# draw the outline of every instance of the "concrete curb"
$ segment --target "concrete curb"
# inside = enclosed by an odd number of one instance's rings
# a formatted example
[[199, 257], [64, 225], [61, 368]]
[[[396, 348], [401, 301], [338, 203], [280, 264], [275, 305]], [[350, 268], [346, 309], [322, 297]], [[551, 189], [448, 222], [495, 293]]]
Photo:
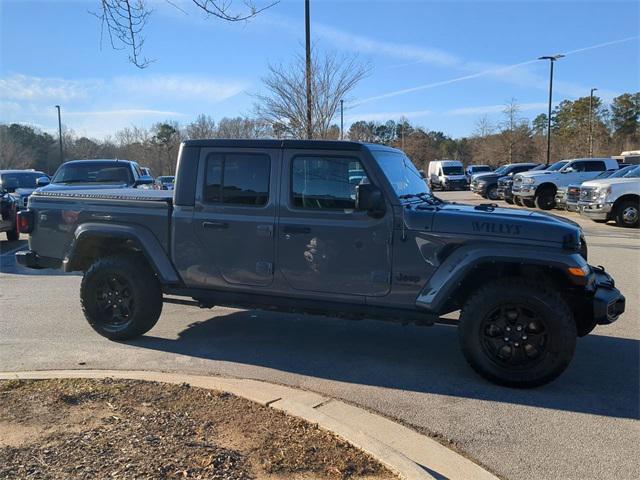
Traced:
[[0, 372], [0, 380], [22, 379], [85, 378], [107, 378], [143, 380], [176, 384], [187, 383], [196, 387], [228, 392], [240, 397], [274, 408], [316, 424], [340, 437], [371, 455], [405, 480], [438, 479], [448, 479], [499, 480], [495, 476], [471, 461], [431, 439], [395, 422], [357, 407], [315, 393], [255, 380], [143, 371], [91, 370], [52, 370], [44, 371]]

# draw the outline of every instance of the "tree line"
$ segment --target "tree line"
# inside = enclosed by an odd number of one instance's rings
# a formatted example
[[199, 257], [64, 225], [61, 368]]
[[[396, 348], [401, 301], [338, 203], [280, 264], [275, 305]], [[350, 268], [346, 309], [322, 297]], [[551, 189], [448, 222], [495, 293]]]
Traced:
[[[493, 124], [486, 117], [478, 119], [474, 133], [467, 137], [453, 138], [440, 131], [429, 130], [404, 120], [383, 122], [355, 121], [345, 133], [345, 139], [385, 144], [403, 149], [419, 168], [425, 168], [430, 160], [446, 158], [461, 160], [465, 164], [488, 164], [493, 166], [514, 162], [534, 162], [543, 163], [546, 159], [547, 115], [541, 114], [530, 121], [522, 116], [520, 107], [514, 99], [505, 105], [502, 121]], [[172, 121], [158, 123], [149, 128], [133, 126], [117, 131], [112, 136], [99, 140], [77, 135], [70, 128], [63, 132], [64, 159], [118, 158], [134, 160], [143, 166], [149, 167], [155, 175], [174, 173], [180, 142], [187, 139], [212, 138], [300, 138], [305, 130], [290, 128], [283, 124], [282, 116], [270, 118], [266, 116], [226, 118], [216, 121], [209, 115], [202, 114], [185, 126]], [[552, 160], [587, 156], [589, 152], [589, 137], [592, 130], [594, 156], [611, 156], [626, 150], [640, 149], [640, 93], [627, 93], [616, 97], [608, 107], [599, 97], [594, 97], [592, 105], [591, 130], [589, 126], [589, 97], [561, 101], [552, 112]], [[53, 174], [60, 162], [57, 138], [28, 125], [18, 124], [0, 124], [0, 168], [33, 168]], [[336, 123], [328, 122], [324, 118], [319, 124], [318, 138], [339, 140], [340, 128]]]

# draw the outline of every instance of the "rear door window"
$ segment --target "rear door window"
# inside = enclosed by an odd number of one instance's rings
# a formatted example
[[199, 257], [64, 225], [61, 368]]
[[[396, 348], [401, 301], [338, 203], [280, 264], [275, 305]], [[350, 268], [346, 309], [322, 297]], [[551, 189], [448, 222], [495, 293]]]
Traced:
[[585, 171], [588, 172], [600, 172], [606, 170], [605, 163], [602, 161], [587, 161], [585, 166]]
[[269, 198], [270, 160], [268, 155], [237, 153], [229, 154], [211, 153], [206, 158], [205, 184], [203, 190], [203, 201], [211, 203], [220, 203], [232, 205], [255, 206], [265, 206]]

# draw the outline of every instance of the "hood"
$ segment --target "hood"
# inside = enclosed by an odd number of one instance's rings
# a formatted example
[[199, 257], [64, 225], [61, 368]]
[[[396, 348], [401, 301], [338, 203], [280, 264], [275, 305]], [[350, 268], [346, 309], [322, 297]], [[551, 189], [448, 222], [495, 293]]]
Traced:
[[584, 182], [581, 186], [592, 187], [597, 187], [608, 186], [613, 184], [617, 184], [640, 183], [640, 178], [609, 178], [596, 180], [592, 180]]
[[495, 175], [495, 173], [493, 172], [484, 172], [480, 173], [476, 173], [471, 175], [471, 179], [478, 179], [481, 177], [489, 175]]
[[17, 197], [22, 197], [31, 195], [35, 190], [37, 188], [33, 187], [35, 188], [19, 188], [10, 194]]
[[94, 184], [96, 183], [89, 184], [85, 184], [77, 183], [69, 184], [59, 183], [53, 184], [53, 183], [46, 186], [39, 188], [38, 191], [42, 191], [83, 190], [103, 190], [114, 189], [129, 188], [128, 184]]
[[555, 174], [560, 172], [556, 171], [548, 171], [542, 170], [544, 171], [529, 171], [518, 173], [517, 176], [530, 177], [535, 177]]
[[550, 214], [522, 209], [502, 208], [480, 208], [471, 205], [453, 204], [446, 204], [433, 216], [433, 210], [413, 210], [405, 216], [408, 228], [415, 230], [425, 230], [425, 216], [432, 218], [431, 232], [457, 234], [478, 237], [485, 237], [489, 240], [513, 240], [561, 244], [566, 241], [567, 235], [577, 242], [582, 232], [578, 224], [570, 220]]

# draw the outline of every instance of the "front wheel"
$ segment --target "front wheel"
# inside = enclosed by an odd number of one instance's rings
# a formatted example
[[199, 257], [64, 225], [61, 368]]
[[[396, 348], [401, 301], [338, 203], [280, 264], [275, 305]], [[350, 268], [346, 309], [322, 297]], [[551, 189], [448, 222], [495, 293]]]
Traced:
[[576, 325], [569, 307], [558, 293], [548, 289], [541, 283], [535, 283], [519, 278], [508, 278], [492, 282], [476, 291], [463, 306], [460, 318], [459, 337], [462, 352], [470, 366], [483, 377], [495, 383], [512, 387], [527, 388], [545, 384], [555, 379], [567, 368], [574, 354], [577, 335]]
[[536, 207], [542, 210], [552, 210], [555, 206], [555, 197], [553, 192], [548, 192], [542, 191], [544, 192], [536, 193], [534, 201]]
[[491, 185], [486, 191], [486, 198], [490, 200], [498, 200], [498, 189], [496, 185]]
[[83, 312], [91, 327], [102, 336], [114, 340], [124, 340], [134, 338], [147, 332], [157, 323], [163, 307], [162, 290], [158, 278], [145, 262], [135, 256], [127, 255], [117, 255], [98, 259], [86, 272], [82, 280], [80, 293]]
[[616, 206], [615, 215], [615, 221], [618, 226], [630, 228], [638, 228], [640, 225], [639, 202], [632, 200], [625, 200]]
[[507, 204], [513, 205], [514, 203], [514, 198], [512, 197], [505, 197], [504, 199]]
[[522, 207], [523, 205], [521, 200], [519, 196], [515, 196], [514, 194], [513, 199], [513, 203], [514, 201], [515, 205]]
[[535, 206], [534, 202], [532, 199], [528, 198], [522, 198], [521, 201], [524, 207], [530, 208], [534, 208]]

